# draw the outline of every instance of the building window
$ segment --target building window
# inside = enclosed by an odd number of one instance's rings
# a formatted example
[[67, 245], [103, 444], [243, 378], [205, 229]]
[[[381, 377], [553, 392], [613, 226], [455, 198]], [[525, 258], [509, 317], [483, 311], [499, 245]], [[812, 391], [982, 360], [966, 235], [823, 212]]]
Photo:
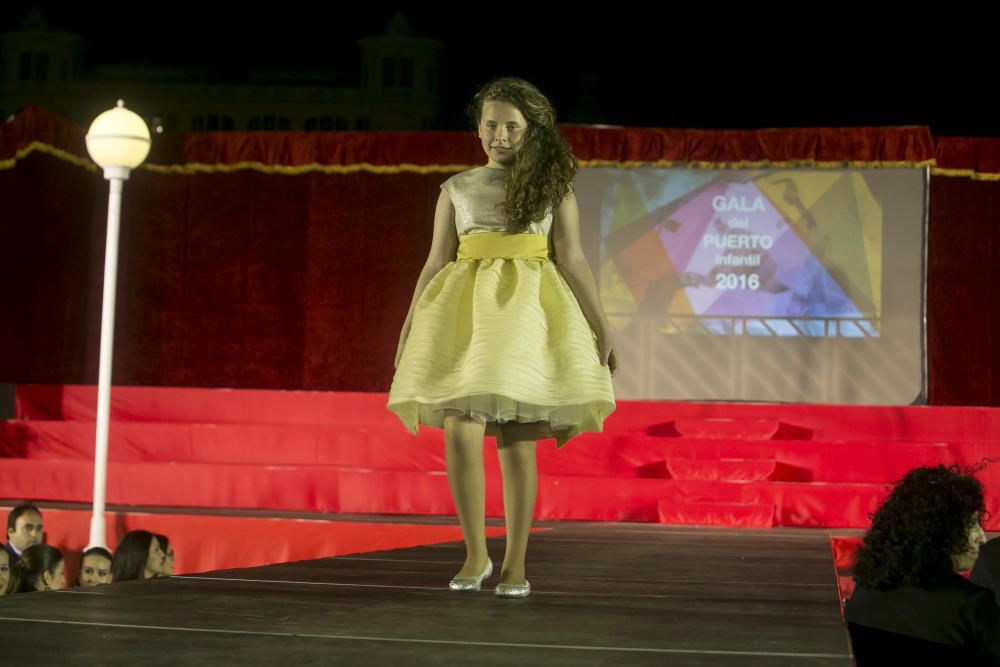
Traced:
[[382, 58], [382, 85], [386, 87], [395, 87], [397, 79], [397, 61], [393, 58]]
[[204, 116], [198, 116], [193, 119], [192, 124], [192, 131], [202, 131], [204, 128]]
[[349, 130], [349, 123], [347, 119], [338, 116], [335, 120], [335, 130]]
[[291, 121], [286, 117], [281, 117], [273, 115], [267, 115], [263, 116], [255, 116], [248, 121], [247, 130], [254, 131], [262, 130], [266, 131], [281, 130], [291, 130]]
[[412, 58], [404, 58], [400, 60], [399, 71], [399, 86], [405, 88], [412, 88], [414, 84], [414, 64]]
[[46, 53], [35, 53], [35, 79], [39, 81], [44, 81], [48, 80], [49, 64], [49, 55]]
[[32, 53], [22, 53], [20, 57], [18, 80], [21, 81], [25, 81], [30, 80], [32, 71]]
[[367, 117], [359, 117], [356, 121], [356, 130], [366, 130], [370, 129], [370, 119]]
[[[330, 116], [324, 116], [322, 117], [314, 117], [307, 120], [305, 128], [308, 131], [332, 131], [334, 128], [334, 119]], [[346, 129], [346, 121], [342, 121], [342, 119], [337, 119], [337, 129]], [[344, 127], [339, 127], [342, 122], [344, 123]]]
[[234, 119], [230, 116], [223, 116], [221, 119], [222, 131], [234, 131]]
[[219, 130], [220, 126], [219, 121], [219, 116], [216, 114], [209, 114], [207, 118], [206, 129], [209, 131], [215, 131]]

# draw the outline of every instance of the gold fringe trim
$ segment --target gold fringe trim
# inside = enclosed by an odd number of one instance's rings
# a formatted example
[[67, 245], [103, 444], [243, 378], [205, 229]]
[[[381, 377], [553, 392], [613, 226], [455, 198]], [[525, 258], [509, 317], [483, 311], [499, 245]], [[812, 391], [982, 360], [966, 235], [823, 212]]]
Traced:
[[[932, 175], [1000, 183], [1000, 173], [986, 173], [968, 169], [952, 169], [937, 167], [935, 160], [915, 161], [820, 161], [807, 159], [803, 160], [778, 161], [692, 162], [663, 160], [648, 161], [579, 160], [581, 168], [659, 168], [682, 167], [708, 170], [778, 168], [804, 168], [831, 169], [854, 168], [912, 168], [931, 167]], [[193, 163], [174, 165], [144, 164], [138, 168], [161, 174], [191, 175], [247, 171], [293, 176], [311, 173], [336, 174], [369, 173], [383, 175], [407, 173], [412, 174], [458, 173], [480, 165], [447, 164], [441, 165], [419, 165], [406, 163], [397, 165], [376, 165], [368, 163], [345, 165], [322, 165], [316, 163], [296, 166], [268, 165], [258, 162], [241, 162], [232, 164], [215, 164]], [[90, 160], [41, 142], [33, 141], [27, 146], [18, 150], [14, 157], [0, 161], [0, 170], [13, 168], [17, 163], [35, 152], [43, 153], [98, 174], [101, 169]]]
[[932, 175], [947, 177], [968, 178], [972, 180], [990, 182], [996, 182], [1000, 181], [1000, 173], [985, 173], [967, 169], [951, 169], [935, 167], [931, 170]]
[[316, 163], [296, 166], [278, 165], [267, 165], [257, 162], [242, 162], [238, 163], [213, 165], [200, 163], [191, 163], [180, 165], [167, 165], [147, 164], [139, 167], [155, 173], [168, 174], [190, 175], [216, 173], [232, 173], [240, 171], [252, 171], [270, 174], [291, 175], [301, 175], [311, 173], [335, 174], [370, 173], [383, 175], [405, 173], [418, 174], [455, 173], [467, 170], [476, 165], [419, 165], [411, 164], [389, 165], [376, 165], [368, 163], [360, 163], [348, 165], [322, 165]]
[[4, 160], [0, 160], [0, 170], [13, 168], [17, 162], [24, 159], [35, 152], [44, 153], [65, 161], [94, 173], [98, 173], [101, 169], [89, 159], [82, 158], [70, 152], [37, 141], [33, 141], [27, 146], [18, 150], [13, 158]]
[[663, 160], [646, 162], [633, 161], [579, 160], [580, 166], [586, 168], [616, 167], [623, 168], [655, 168], [684, 167], [698, 169], [749, 169], [772, 168], [799, 168], [803, 167], [825, 169], [860, 168], [910, 168], [933, 167], [935, 163], [933, 159], [919, 162], [910, 161], [821, 161], [809, 159], [777, 161], [764, 160], [760, 161], [749, 161], [719, 162], [697, 161], [692, 162]]

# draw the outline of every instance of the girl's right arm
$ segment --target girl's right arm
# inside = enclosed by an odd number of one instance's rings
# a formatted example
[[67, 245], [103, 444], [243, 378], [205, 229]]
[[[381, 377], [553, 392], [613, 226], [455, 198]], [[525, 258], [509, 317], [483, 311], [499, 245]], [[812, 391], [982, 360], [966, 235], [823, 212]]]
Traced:
[[450, 198], [446, 191], [442, 189], [435, 209], [432, 243], [426, 262], [418, 278], [409, 309], [401, 331], [394, 366], [398, 367], [409, 331], [415, 307], [426, 286], [441, 269], [456, 258], [458, 243], [454, 207]]

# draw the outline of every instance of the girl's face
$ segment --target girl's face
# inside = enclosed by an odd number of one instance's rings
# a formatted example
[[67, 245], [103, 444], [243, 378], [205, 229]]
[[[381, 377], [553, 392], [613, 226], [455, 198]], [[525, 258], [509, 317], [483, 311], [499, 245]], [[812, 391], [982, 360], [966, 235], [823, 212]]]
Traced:
[[98, 554], [92, 554], [82, 559], [79, 581], [81, 587], [88, 587], [111, 583], [111, 561]]
[[148, 579], [157, 576], [161, 571], [164, 555], [156, 538], [153, 538], [150, 543], [143, 578]]
[[163, 576], [173, 576], [174, 572], [175, 558], [173, 548], [168, 546], [163, 558], [160, 574]]
[[527, 122], [519, 109], [511, 103], [499, 101], [487, 101], [483, 105], [478, 131], [484, 151], [488, 158], [487, 167], [506, 169], [513, 165], [516, 153], [520, 149], [527, 127]]
[[64, 561], [60, 561], [53, 572], [43, 572], [40, 582], [41, 586], [41, 590], [60, 590], [64, 588], [66, 583], [65, 572], [65, 565]]
[[968, 540], [966, 549], [962, 552], [951, 556], [955, 572], [965, 572], [972, 569], [978, 556], [979, 550], [986, 540], [985, 534], [979, 520], [979, 516], [977, 513], [972, 519], [968, 532]]

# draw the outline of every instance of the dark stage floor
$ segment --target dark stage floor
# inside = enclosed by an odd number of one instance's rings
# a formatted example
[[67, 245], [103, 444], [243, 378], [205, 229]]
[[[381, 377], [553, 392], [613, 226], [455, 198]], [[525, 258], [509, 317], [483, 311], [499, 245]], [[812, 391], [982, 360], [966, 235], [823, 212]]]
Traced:
[[[778, 529], [764, 531], [679, 528], [642, 524], [544, 523], [529, 545], [529, 577], [534, 589], [527, 600], [498, 600], [492, 594], [499, 568], [479, 593], [455, 593], [446, 584], [462, 563], [463, 546], [455, 543], [115, 585], [86, 592], [75, 590], [0, 598], [0, 663], [15, 665], [187, 666], [196, 665], [285, 666], [343, 664], [432, 665], [851, 665], [848, 637], [840, 615], [828, 532], [820, 530]], [[491, 554], [497, 562], [503, 555], [503, 538], [489, 540]]]

